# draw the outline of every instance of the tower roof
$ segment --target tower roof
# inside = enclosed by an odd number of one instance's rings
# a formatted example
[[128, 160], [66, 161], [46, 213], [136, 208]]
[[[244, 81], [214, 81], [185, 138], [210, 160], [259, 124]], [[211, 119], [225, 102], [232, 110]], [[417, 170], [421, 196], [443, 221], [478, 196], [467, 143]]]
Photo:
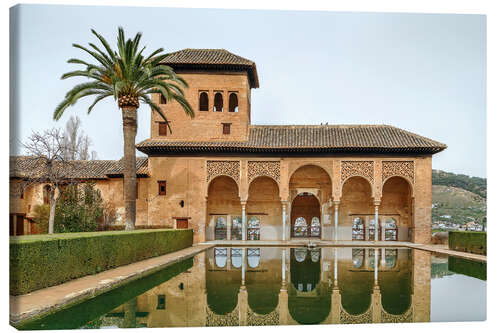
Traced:
[[186, 69], [228, 70], [232, 71], [237, 70], [247, 71], [250, 82], [252, 88], [259, 88], [259, 82], [255, 63], [252, 61], [232, 53], [224, 49], [194, 49], [188, 48], [168, 54], [161, 62], [175, 69], [173, 70]]

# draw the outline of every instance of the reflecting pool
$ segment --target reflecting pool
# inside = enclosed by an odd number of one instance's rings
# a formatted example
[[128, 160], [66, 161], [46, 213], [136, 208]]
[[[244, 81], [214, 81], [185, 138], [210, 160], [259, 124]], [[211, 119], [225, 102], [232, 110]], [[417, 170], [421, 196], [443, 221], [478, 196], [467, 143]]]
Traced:
[[381, 323], [486, 320], [486, 264], [454, 257], [436, 256], [429, 252], [402, 248], [295, 248], [261, 247], [239, 248], [215, 247], [140, 280], [133, 282], [87, 301], [23, 325], [20, 329], [49, 329], [133, 327], [237, 326], [319, 324]]

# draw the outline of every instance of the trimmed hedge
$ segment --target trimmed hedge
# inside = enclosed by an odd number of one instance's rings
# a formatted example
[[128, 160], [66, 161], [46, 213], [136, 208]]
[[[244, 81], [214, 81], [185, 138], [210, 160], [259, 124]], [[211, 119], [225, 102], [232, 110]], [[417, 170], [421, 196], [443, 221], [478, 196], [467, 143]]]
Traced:
[[450, 256], [448, 260], [448, 269], [453, 272], [461, 274], [480, 279], [486, 281], [487, 279], [487, 266], [486, 262], [474, 261], [456, 257]]
[[487, 250], [486, 241], [486, 232], [459, 231], [450, 231], [448, 244], [450, 249], [459, 251], [472, 253], [486, 255]]
[[161, 255], [191, 246], [193, 242], [193, 233], [192, 229], [176, 230], [153, 230], [115, 231], [58, 234], [48, 235], [38, 235], [10, 237], [10, 295], [18, 295], [63, 283], [67, 281], [87, 275], [95, 274], [105, 270]]

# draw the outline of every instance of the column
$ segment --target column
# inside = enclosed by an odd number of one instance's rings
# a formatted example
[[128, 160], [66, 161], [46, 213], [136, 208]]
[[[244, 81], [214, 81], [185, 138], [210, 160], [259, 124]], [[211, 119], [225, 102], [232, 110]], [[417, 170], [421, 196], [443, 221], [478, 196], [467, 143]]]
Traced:
[[376, 248], [374, 250], [374, 284], [377, 285], [378, 285], [378, 254], [379, 250], [380, 249]]
[[386, 266], [385, 257], [385, 250], [387, 249], [383, 248], [381, 250], [381, 267], [385, 267]]
[[226, 248], [227, 252], [227, 258], [226, 265], [226, 269], [229, 270], [231, 269], [231, 248]]
[[284, 248], [282, 251], [282, 285], [286, 285], [286, 251]]
[[247, 228], [246, 209], [246, 201], [242, 201], [241, 203], [242, 207], [242, 240], [246, 240], [247, 238]]
[[334, 250], [334, 287], [337, 288], [338, 286], [338, 252], [337, 254], [338, 249], [336, 247]]
[[379, 240], [379, 224], [378, 217], [380, 201], [375, 201], [375, 233], [374, 240], [377, 241]]
[[231, 219], [231, 215], [227, 215], [226, 232], [226, 238], [227, 240], [231, 240], [231, 226], [232, 222]]
[[285, 241], [286, 241], [286, 213], [287, 203], [286, 201], [282, 201], [282, 240]]
[[246, 262], [246, 256], [247, 248], [243, 248], [242, 251], [242, 275], [241, 280], [242, 278], [241, 285], [244, 286], [245, 286], [245, 280]]
[[339, 234], [338, 225], [338, 214], [339, 206], [340, 202], [339, 201], [335, 201], [334, 221], [334, 240], [337, 241], [338, 241], [338, 232]]

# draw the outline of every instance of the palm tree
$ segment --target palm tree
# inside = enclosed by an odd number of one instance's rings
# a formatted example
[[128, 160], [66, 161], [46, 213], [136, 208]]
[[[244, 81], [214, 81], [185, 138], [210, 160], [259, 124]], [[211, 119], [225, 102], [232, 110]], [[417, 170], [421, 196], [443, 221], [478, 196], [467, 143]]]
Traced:
[[73, 46], [84, 51], [90, 55], [96, 63], [91, 63], [75, 58], [69, 59], [68, 63], [83, 65], [86, 69], [73, 71], [62, 75], [61, 80], [73, 77], [84, 77], [91, 81], [79, 84], [66, 93], [64, 100], [55, 108], [53, 119], [58, 120], [69, 106], [73, 105], [81, 98], [88, 96], [95, 95], [95, 99], [88, 109], [89, 114], [96, 104], [108, 97], [114, 98], [122, 112], [122, 116], [124, 140], [124, 172], [125, 212], [126, 230], [135, 229], [136, 198], [136, 167], [135, 140], [137, 129], [137, 111], [140, 102], [147, 104], [163, 118], [171, 132], [169, 124], [160, 107], [151, 99], [150, 95], [156, 93], [163, 95], [167, 102], [173, 100], [181, 105], [186, 114], [194, 118], [194, 112], [184, 96], [184, 89], [188, 87], [187, 83], [173, 71], [171, 67], [161, 64], [161, 60], [168, 54], [162, 54], [163, 48], [158, 49], [147, 56], [143, 56], [144, 47], [139, 50], [139, 44], [142, 33], [137, 33], [134, 39], [125, 40], [124, 31], [120, 26], [118, 30], [117, 46], [118, 52], [112, 50], [106, 39], [92, 29], [92, 33], [98, 38], [103, 47], [102, 50], [93, 43], [89, 43], [90, 49], [74, 43]]

